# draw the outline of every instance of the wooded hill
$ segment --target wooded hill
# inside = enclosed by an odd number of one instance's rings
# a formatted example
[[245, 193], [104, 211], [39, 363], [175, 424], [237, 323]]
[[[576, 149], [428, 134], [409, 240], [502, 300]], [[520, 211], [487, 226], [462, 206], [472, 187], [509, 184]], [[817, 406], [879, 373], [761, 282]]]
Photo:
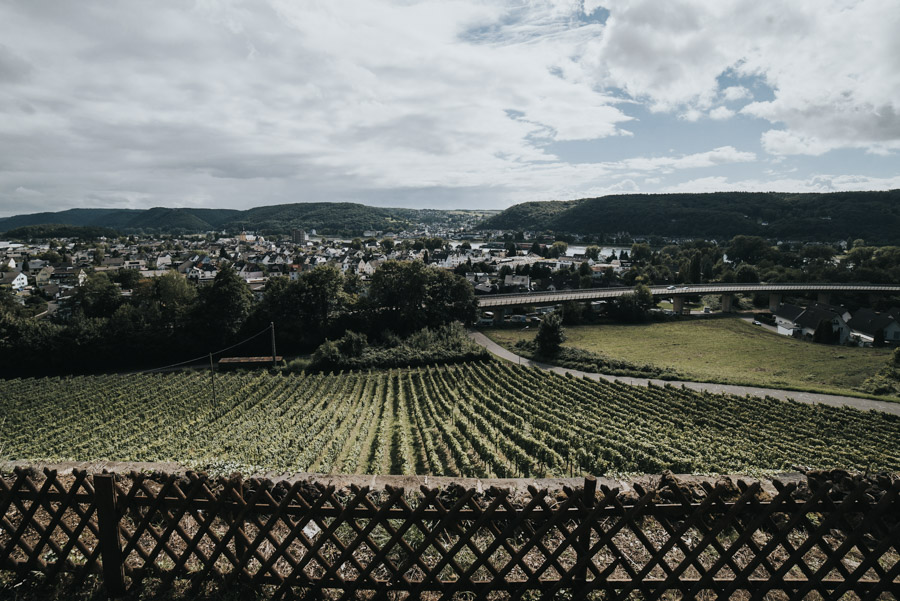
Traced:
[[272, 233], [288, 233], [293, 229], [316, 229], [318, 234], [341, 235], [359, 235], [365, 230], [397, 231], [415, 223], [428, 223], [443, 218], [445, 211], [372, 207], [354, 203], [301, 203], [258, 207], [246, 210], [183, 208], [153, 208], [145, 210], [127, 209], [73, 209], [52, 213], [40, 213], [0, 218], [0, 233], [28, 226], [55, 224], [111, 228], [125, 233], [146, 232], [178, 233], [244, 229]]
[[690, 237], [728, 239], [740, 234], [791, 240], [812, 240], [865, 239], [867, 243], [900, 244], [900, 190], [879, 192], [846, 192], [801, 194], [728, 192], [700, 194], [648, 194], [615, 195], [571, 201], [530, 202], [516, 205], [483, 222], [480, 227], [486, 229], [553, 231], [577, 234], [606, 235], [627, 232], [634, 236]]

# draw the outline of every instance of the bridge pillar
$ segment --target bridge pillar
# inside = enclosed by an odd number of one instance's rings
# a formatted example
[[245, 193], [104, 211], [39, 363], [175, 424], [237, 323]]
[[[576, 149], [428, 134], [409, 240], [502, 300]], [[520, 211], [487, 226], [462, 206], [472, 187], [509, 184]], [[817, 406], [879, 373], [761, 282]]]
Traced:
[[500, 308], [498, 307], [494, 309], [494, 324], [500, 326], [504, 324], [504, 318], [508, 311], [508, 309], [504, 308]]
[[817, 297], [817, 302], [821, 304], [829, 304], [830, 300], [830, 294], [827, 292], [818, 292]]
[[673, 310], [676, 315], [680, 315], [684, 314], [685, 308], [685, 300], [683, 296], [673, 296]]
[[730, 293], [726, 294], [723, 294], [721, 299], [722, 309], [722, 313], [728, 313], [733, 312], [733, 305], [734, 295]]
[[782, 294], [778, 293], [771, 293], [769, 296], [769, 310], [774, 313], [778, 308], [782, 301]]

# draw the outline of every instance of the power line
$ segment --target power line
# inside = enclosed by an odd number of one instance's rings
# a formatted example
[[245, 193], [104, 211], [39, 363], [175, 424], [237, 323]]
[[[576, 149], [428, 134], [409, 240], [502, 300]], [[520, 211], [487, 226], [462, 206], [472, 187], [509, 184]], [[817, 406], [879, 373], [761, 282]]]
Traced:
[[157, 368], [127, 373], [126, 375], [137, 375], [156, 372], [197, 362], [203, 360], [210, 359], [214, 356], [228, 351], [244, 344], [268, 332], [273, 329], [272, 324], [263, 330], [237, 343], [225, 348], [188, 360]]

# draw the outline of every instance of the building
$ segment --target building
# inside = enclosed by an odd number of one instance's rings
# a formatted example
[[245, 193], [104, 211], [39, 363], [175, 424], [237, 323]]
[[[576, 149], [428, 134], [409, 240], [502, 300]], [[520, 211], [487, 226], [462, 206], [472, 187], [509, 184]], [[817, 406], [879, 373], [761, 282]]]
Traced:
[[778, 333], [811, 340], [815, 338], [816, 331], [824, 322], [830, 325], [834, 343], [843, 344], [849, 339], [851, 332], [845, 318], [849, 318], [849, 314], [844, 308], [820, 303], [816, 303], [806, 308], [788, 304], [781, 304], [774, 314]]
[[890, 343], [900, 343], [900, 323], [898, 319], [900, 315], [900, 309], [895, 308], [879, 314], [866, 307], [857, 311], [848, 322], [851, 332], [851, 338], [858, 341], [862, 345], [871, 345], [878, 339]]
[[296, 244], [306, 244], [309, 239], [307, 233], [303, 230], [294, 229], [292, 232], [292, 242]]
[[21, 291], [28, 285], [28, 279], [24, 272], [11, 272], [3, 272], [0, 276], [0, 285], [4, 286], [8, 286], [14, 290]]

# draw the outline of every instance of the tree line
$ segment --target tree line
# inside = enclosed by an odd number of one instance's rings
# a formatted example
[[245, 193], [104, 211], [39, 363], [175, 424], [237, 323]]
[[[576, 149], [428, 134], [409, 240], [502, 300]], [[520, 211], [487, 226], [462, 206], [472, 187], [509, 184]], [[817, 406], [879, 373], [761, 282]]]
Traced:
[[[122, 295], [122, 288], [104, 272], [93, 273], [53, 320], [32, 320], [19, 314], [8, 290], [0, 297], [0, 371], [2, 375], [88, 372], [159, 367], [220, 350], [263, 331], [274, 323], [278, 353], [286, 355], [310, 352], [327, 339], [338, 339], [349, 331], [360, 333], [373, 341], [406, 336], [425, 327], [436, 328], [455, 321], [470, 322], [476, 317], [474, 291], [465, 279], [419, 262], [387, 261], [376, 271], [367, 287], [355, 275], [345, 275], [332, 266], [322, 266], [300, 273], [297, 278], [271, 277], [264, 292], [257, 298], [231, 266], [223, 265], [211, 285], [195, 287], [176, 273], [135, 281], [130, 298]], [[269, 355], [270, 336], [259, 336], [228, 353], [232, 355]]]

